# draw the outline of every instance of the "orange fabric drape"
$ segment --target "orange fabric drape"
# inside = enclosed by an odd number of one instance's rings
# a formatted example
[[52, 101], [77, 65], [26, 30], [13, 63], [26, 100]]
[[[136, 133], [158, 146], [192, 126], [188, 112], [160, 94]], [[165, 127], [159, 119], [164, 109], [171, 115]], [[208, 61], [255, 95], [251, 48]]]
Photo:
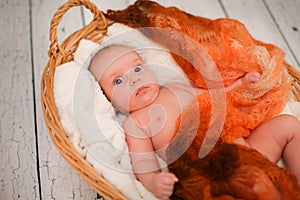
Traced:
[[[220, 83], [226, 86], [245, 74], [246, 72], [257, 71], [261, 73], [261, 81], [256, 84], [243, 87], [228, 93], [225, 98], [219, 100], [226, 101], [226, 119], [221, 137], [225, 141], [231, 141], [236, 138], [241, 136], [246, 137], [250, 134], [250, 131], [263, 122], [278, 114], [283, 109], [291, 94], [291, 85], [288, 74], [283, 64], [284, 54], [282, 50], [274, 45], [264, 43], [254, 39], [249, 33], [243, 24], [233, 19], [225, 18], [213, 20], [188, 14], [174, 7], [167, 8], [150, 1], [137, 1], [135, 4], [122, 11], [108, 11], [106, 16], [113, 21], [123, 23], [133, 28], [137, 28], [152, 40], [164, 46], [169, 49], [173, 57], [194, 84], [203, 88], [208, 88]], [[198, 97], [199, 104], [203, 103], [205, 105], [209, 104], [212, 97], [208, 95]], [[208, 106], [199, 106], [201, 113], [210, 113], [210, 107]], [[201, 123], [200, 126], [206, 127], [209, 125]]]

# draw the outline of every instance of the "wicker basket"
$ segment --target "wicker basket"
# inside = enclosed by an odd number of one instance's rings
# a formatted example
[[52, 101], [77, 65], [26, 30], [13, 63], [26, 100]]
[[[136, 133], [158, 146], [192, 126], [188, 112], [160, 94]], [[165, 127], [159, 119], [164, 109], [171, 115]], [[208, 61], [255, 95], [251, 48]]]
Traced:
[[[54, 93], [53, 89], [54, 85], [54, 74], [56, 67], [62, 64], [73, 60], [73, 55], [77, 48], [81, 39], [85, 38], [93, 41], [99, 43], [106, 33], [108, 24], [102, 12], [92, 3], [87, 0], [70, 0], [58, 8], [52, 19], [50, 27], [50, 45], [48, 53], [49, 59], [42, 76], [41, 85], [41, 101], [44, 114], [44, 119], [50, 135], [56, 147], [63, 157], [82, 177], [96, 192], [100, 194], [106, 199], [127, 199], [118, 190], [107, 181], [83, 158], [76, 151], [68, 138], [67, 138], [60, 122], [54, 100]], [[87, 25], [72, 34], [68, 37], [60, 44], [58, 44], [57, 32], [57, 28], [65, 13], [71, 8], [80, 5], [84, 6], [92, 12], [94, 16], [93, 20]]]
[[[73, 55], [76, 50], [81, 39], [86, 38], [100, 44], [102, 38], [104, 37], [107, 31], [108, 23], [103, 14], [95, 5], [87, 0], [70, 0], [58, 8], [52, 19], [50, 29], [50, 45], [48, 54], [49, 56], [49, 60], [43, 72], [41, 83], [41, 101], [45, 122], [52, 140], [62, 156], [82, 177], [94, 190], [106, 199], [126, 199], [126, 197], [105, 179], [83, 158], [77, 152], [67, 137], [63, 129], [59, 119], [54, 99], [54, 93], [53, 89], [54, 85], [54, 74], [56, 67], [62, 64], [73, 60]], [[71, 8], [75, 6], [80, 6], [81, 4], [92, 12], [94, 16], [93, 20], [87, 25], [72, 34], [68, 37], [60, 44], [58, 44], [57, 32], [57, 28], [65, 13]], [[300, 101], [300, 73], [292, 66], [287, 63], [284, 63], [290, 74], [293, 80], [293, 92], [297, 101]]]

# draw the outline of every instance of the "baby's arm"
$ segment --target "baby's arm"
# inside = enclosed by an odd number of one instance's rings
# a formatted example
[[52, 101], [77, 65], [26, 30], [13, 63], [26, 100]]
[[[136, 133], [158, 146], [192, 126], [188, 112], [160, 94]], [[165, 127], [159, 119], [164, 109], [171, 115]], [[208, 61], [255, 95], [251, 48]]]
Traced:
[[226, 87], [225, 88], [226, 91], [233, 90], [233, 89], [243, 85], [247, 85], [251, 83], [255, 83], [259, 81], [260, 79], [260, 74], [257, 72], [249, 72], [247, 73], [242, 77], [238, 79], [233, 83], [230, 85]]
[[[247, 85], [251, 83], [255, 83], [259, 81], [260, 79], [260, 74], [257, 72], [248, 72], [242, 77], [238, 79], [230, 85], [224, 88], [226, 92], [234, 89], [238, 87], [243, 85]], [[211, 88], [209, 89], [205, 89], [197, 87], [193, 87], [194, 91], [195, 91], [196, 95], [199, 95], [206, 91], [216, 89], [222, 89], [222, 87]]]
[[174, 183], [178, 181], [175, 175], [171, 173], [165, 173], [160, 171], [160, 167], [157, 161], [150, 137], [129, 118], [124, 122], [124, 127], [126, 134], [126, 139], [129, 149], [133, 169], [138, 180], [143, 183], [143, 185], [157, 197], [160, 199], [169, 199], [169, 198], [173, 191]]

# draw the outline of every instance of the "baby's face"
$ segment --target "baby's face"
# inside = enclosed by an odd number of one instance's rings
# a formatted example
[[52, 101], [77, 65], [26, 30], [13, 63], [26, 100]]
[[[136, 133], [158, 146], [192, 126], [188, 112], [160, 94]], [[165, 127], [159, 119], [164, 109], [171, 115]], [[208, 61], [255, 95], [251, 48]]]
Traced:
[[159, 92], [159, 86], [156, 77], [144, 63], [144, 62], [135, 51], [131, 51], [118, 57], [111, 62], [105, 69], [102, 75], [99, 80], [99, 82], [107, 97], [118, 110], [122, 112], [132, 112], [138, 110], [147, 106], [151, 104], [156, 98]]

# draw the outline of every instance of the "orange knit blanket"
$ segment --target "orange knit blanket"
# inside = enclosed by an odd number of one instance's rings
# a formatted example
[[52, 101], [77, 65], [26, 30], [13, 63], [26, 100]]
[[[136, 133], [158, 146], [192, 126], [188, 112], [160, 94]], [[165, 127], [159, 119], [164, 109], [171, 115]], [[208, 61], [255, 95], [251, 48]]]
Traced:
[[256, 71], [261, 72], [261, 82], [246, 86], [216, 97], [215, 93], [208, 93], [198, 97], [200, 117], [202, 118], [201, 129], [205, 130], [213, 123], [211, 120], [223, 121], [224, 126], [220, 133], [222, 141], [230, 142], [234, 139], [240, 137], [247, 137], [253, 129], [263, 122], [273, 117], [282, 111], [291, 94], [291, 85], [288, 74], [283, 64], [284, 52], [279, 48], [274, 45], [264, 43], [255, 39], [250, 35], [245, 26], [236, 20], [225, 18], [213, 20], [188, 14], [174, 7], [167, 8], [153, 2], [141, 0], [124, 10], [120, 11], [108, 10], [106, 17], [116, 22], [123, 23], [133, 28], [137, 28], [151, 39], [169, 49], [174, 59], [181, 67], [195, 85], [205, 88], [209, 88], [219, 84], [229, 85], [247, 72]]

